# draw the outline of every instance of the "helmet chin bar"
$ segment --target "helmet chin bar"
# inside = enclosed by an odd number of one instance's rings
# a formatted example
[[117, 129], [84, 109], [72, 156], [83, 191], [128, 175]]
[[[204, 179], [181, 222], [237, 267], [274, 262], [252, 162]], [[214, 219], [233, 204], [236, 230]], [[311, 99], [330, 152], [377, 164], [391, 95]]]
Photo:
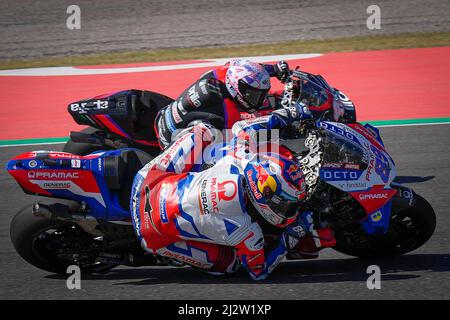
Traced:
[[266, 211], [262, 210], [258, 204], [247, 182], [245, 182], [244, 185], [248, 198], [253, 207], [258, 213], [261, 217], [263, 217], [266, 221], [272, 225], [277, 226], [284, 224], [286, 220], [286, 218], [279, 215], [274, 212]]
[[244, 100], [240, 94], [237, 94], [235, 98], [237, 101], [239, 105], [243, 107], [244, 111], [251, 113], [254, 113], [256, 110], [257, 109], [251, 106]]

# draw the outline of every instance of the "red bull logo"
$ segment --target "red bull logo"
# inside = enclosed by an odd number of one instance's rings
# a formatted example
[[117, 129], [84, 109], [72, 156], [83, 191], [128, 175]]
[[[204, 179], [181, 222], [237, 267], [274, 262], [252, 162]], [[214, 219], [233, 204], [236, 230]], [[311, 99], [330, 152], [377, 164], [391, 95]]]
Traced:
[[261, 165], [259, 165], [255, 167], [255, 168], [257, 172], [257, 176], [256, 176], [258, 180], [257, 185], [259, 192], [265, 195], [270, 194], [274, 194], [277, 189], [277, 183], [275, 179], [270, 175], [268, 173]]

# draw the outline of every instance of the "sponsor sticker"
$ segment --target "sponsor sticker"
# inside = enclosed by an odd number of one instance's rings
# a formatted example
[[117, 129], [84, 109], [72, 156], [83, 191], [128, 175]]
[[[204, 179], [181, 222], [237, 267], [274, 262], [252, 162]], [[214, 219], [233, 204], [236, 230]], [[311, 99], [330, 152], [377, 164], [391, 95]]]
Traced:
[[77, 112], [81, 114], [86, 114], [89, 110], [93, 109], [97, 109], [99, 110], [103, 109], [107, 109], [109, 106], [108, 100], [95, 100], [97, 101], [92, 101], [77, 103], [71, 103], [69, 106], [71, 112]]
[[350, 180], [358, 180], [360, 176], [360, 172], [347, 170], [321, 170], [321, 175], [323, 179], [329, 181]]
[[367, 182], [355, 182], [351, 183], [349, 182], [346, 184], [348, 189], [367, 189]]
[[178, 112], [177, 104], [175, 103], [173, 103], [171, 107], [171, 110], [172, 116], [175, 122], [176, 123], [178, 124], [182, 122], [182, 119]]
[[207, 79], [204, 79], [200, 81], [199, 84], [200, 90], [201, 90], [203, 94], [207, 95], [208, 93], [206, 86], [207, 82]]
[[178, 108], [183, 115], [186, 115], [187, 113], [186, 109], [183, 106], [183, 102], [182, 104], [183, 98], [182, 96], [179, 100], [178, 104]]
[[81, 158], [77, 155], [71, 154], [72, 153], [58, 152], [51, 152], [49, 155], [50, 158], [61, 158], [78, 159]]
[[195, 108], [197, 108], [201, 106], [200, 98], [199, 93], [195, 90], [195, 86], [192, 86], [192, 87], [188, 89], [188, 96], [192, 106]]
[[139, 205], [138, 207], [139, 202], [140, 190], [142, 183], [144, 179], [140, 178], [135, 186], [133, 186], [134, 191], [133, 189], [134, 194], [132, 200], [132, 216], [134, 223], [135, 227], [135, 231], [138, 237], [141, 237], [140, 226], [140, 219], [138, 209], [139, 211]]
[[375, 212], [370, 215], [371, 219], [373, 222], [377, 222], [381, 220], [383, 216], [381, 211], [379, 210]]
[[45, 189], [70, 189], [71, 187], [71, 183], [70, 181], [58, 182], [51, 181], [47, 182], [45, 182], [41, 185]]
[[382, 199], [386, 199], [388, 198], [388, 194], [386, 193], [375, 193], [373, 194], [361, 194], [359, 195], [359, 199], [363, 201], [366, 200]]
[[166, 201], [167, 189], [164, 185], [161, 189], [160, 194], [159, 207], [159, 211], [161, 222], [165, 224], [169, 222], [167, 213], [166, 208]]
[[79, 177], [79, 173], [77, 172], [70, 172], [52, 171], [54, 172], [48, 171], [29, 171], [28, 174], [28, 178], [31, 179], [78, 179]]
[[30, 160], [28, 164], [30, 168], [33, 168], [37, 166], [37, 162], [34, 160]]
[[71, 162], [71, 167], [74, 168], [81, 168], [81, 160], [77, 159], [72, 159]]

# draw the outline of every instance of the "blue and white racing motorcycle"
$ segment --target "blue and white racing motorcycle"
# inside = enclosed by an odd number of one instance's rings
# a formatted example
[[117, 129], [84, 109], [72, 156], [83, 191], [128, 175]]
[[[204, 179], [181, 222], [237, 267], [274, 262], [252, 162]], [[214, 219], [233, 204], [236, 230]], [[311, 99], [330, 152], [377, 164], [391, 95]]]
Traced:
[[[132, 181], [136, 173], [151, 160], [154, 145], [139, 139], [134, 143], [128, 143], [119, 136], [133, 137], [132, 126], [125, 128], [120, 126], [126, 117], [121, 118], [122, 122], [113, 120], [121, 110], [115, 109], [98, 110], [87, 103], [83, 106], [82, 119], [96, 117], [95, 124], [102, 120], [106, 132], [109, 123], [119, 133], [110, 132], [73, 134], [84, 143], [69, 142], [64, 151], [35, 151], [21, 154], [8, 162], [7, 169], [21, 187], [25, 193], [47, 197], [46, 201], [41, 200], [17, 213], [12, 221], [10, 230], [12, 242], [19, 255], [31, 264], [46, 271], [65, 274], [69, 265], [78, 264], [84, 272], [103, 272], [120, 265], [134, 266], [159, 265], [182, 265], [179, 261], [164, 259], [144, 252], [134, 234], [129, 208]], [[306, 206], [313, 210], [316, 219], [322, 226], [331, 228], [334, 232], [336, 240], [335, 250], [350, 255], [360, 257], [382, 257], [399, 255], [415, 250], [427, 242], [434, 232], [436, 219], [433, 209], [427, 201], [412, 190], [393, 182], [396, 175], [394, 161], [386, 150], [378, 130], [372, 126], [359, 124], [352, 115], [351, 105], [343, 103], [337, 112], [351, 123], [334, 122], [333, 115], [303, 124], [282, 141], [283, 148], [299, 159], [307, 185]], [[322, 77], [295, 70], [286, 84], [283, 103], [287, 104], [299, 101], [301, 88], [317, 88], [309, 91], [310, 96], [317, 98], [322, 94], [331, 94], [342, 101], [341, 93], [328, 85]], [[263, 227], [268, 239], [280, 230]], [[122, 105], [124, 112], [136, 112], [136, 108], [127, 108], [125, 99]], [[287, 259], [297, 259], [302, 257], [292, 251]], [[167, 97], [162, 97], [163, 104], [167, 103]]]

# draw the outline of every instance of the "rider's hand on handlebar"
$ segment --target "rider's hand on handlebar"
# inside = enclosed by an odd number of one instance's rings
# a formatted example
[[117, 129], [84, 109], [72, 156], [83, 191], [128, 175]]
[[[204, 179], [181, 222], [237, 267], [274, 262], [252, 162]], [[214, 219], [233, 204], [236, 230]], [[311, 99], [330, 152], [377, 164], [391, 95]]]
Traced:
[[287, 111], [288, 110], [290, 117], [293, 121], [299, 121], [309, 119], [312, 117], [311, 112], [307, 106], [304, 103], [298, 102], [295, 103], [289, 106], [285, 107]]
[[286, 125], [290, 125], [296, 122], [300, 122], [300, 121], [312, 118], [311, 112], [307, 106], [302, 103], [298, 102], [290, 105], [283, 105], [283, 107], [272, 112], [272, 114], [278, 116]]
[[310, 211], [305, 211], [301, 213], [300, 213], [296, 220], [294, 222], [287, 226], [285, 231], [287, 235], [296, 239], [299, 239], [303, 237], [313, 231], [314, 226], [313, 219], [313, 213]]
[[288, 63], [282, 60], [283, 61], [280, 61], [276, 64], [274, 66], [274, 71], [277, 78], [280, 82], [285, 83], [288, 78], [290, 74], [290, 71]]

